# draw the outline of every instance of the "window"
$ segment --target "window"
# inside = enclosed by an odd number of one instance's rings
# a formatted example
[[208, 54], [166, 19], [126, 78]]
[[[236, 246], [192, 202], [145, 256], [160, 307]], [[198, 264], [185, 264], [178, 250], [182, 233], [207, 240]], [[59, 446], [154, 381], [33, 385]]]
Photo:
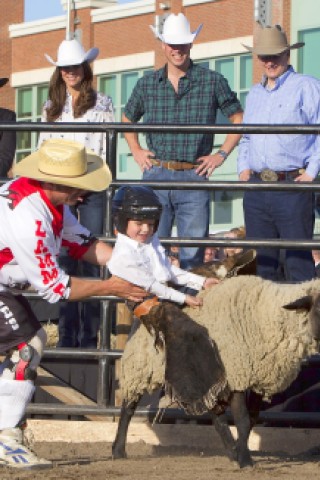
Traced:
[[[216, 71], [223, 75], [227, 80], [232, 90], [235, 91], [243, 107], [245, 107], [245, 98], [252, 84], [252, 55], [244, 54], [244, 55], [225, 57], [196, 62], [198, 64]], [[229, 123], [228, 119], [224, 117], [219, 112], [217, 123]]]
[[[17, 114], [17, 121], [30, 122], [36, 122], [41, 120], [42, 107], [48, 96], [48, 85], [40, 85], [36, 86], [18, 88], [16, 92]], [[17, 132], [17, 150], [16, 157], [18, 161], [37, 148], [38, 132]]]
[[298, 50], [298, 71], [301, 73], [311, 75], [315, 77], [320, 78], [320, 69], [317, 61], [314, 60], [318, 57], [318, 52], [320, 41], [320, 28], [315, 28], [313, 29], [303, 30], [299, 32], [298, 37], [299, 42], [305, 42], [305, 46], [301, 49]]
[[[123, 72], [99, 77], [98, 82], [99, 90], [112, 98], [115, 112], [115, 121], [120, 123], [124, 108], [139, 78], [151, 71], [149, 70], [141, 70], [137, 71]], [[123, 134], [118, 135], [117, 156], [117, 172], [118, 178], [140, 178], [141, 174], [140, 170], [133, 160], [125, 139]], [[145, 144], [143, 134], [140, 134], [140, 140], [142, 145]]]
[[99, 77], [98, 81], [99, 85], [99, 90], [112, 98], [115, 111], [115, 118], [116, 122], [120, 122], [122, 114], [124, 107], [127, 102], [138, 79], [151, 70], [142, 70], [140, 71], [135, 71], [125, 72], [104, 76]]
[[212, 193], [213, 201], [211, 204], [212, 206], [211, 210], [213, 215], [213, 223], [217, 225], [226, 224], [232, 224], [232, 202], [233, 200], [232, 191], [217, 191]]

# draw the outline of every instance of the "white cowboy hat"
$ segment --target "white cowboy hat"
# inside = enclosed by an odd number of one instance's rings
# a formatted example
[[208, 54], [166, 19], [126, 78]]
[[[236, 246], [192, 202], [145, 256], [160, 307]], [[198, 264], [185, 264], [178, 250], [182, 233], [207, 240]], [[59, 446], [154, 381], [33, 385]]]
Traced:
[[70, 40], [66, 40], [62, 41], [58, 49], [57, 58], [56, 63], [49, 55], [45, 54], [45, 56], [50, 63], [58, 67], [77, 65], [79, 65], [85, 62], [91, 62], [95, 60], [99, 53], [99, 48], [92, 48], [86, 52], [81, 44], [75, 39]]
[[245, 48], [255, 54], [263, 56], [274, 55], [279, 55], [284, 52], [289, 50], [299, 48], [304, 46], [306, 44], [304, 42], [300, 42], [290, 45], [288, 43], [287, 38], [285, 33], [279, 24], [274, 26], [267, 26], [261, 29], [259, 33], [257, 38], [255, 47], [250, 47], [242, 44]]
[[177, 14], [179, 15], [171, 14], [169, 15], [164, 22], [162, 34], [158, 32], [158, 31], [154, 26], [150, 25], [150, 29], [151, 28], [155, 36], [163, 42], [167, 44], [171, 44], [175, 45], [182, 44], [191, 44], [195, 39], [201, 30], [203, 25], [204, 24], [200, 24], [194, 33], [190, 31], [190, 24], [186, 17], [181, 13]]
[[17, 163], [14, 168], [14, 175], [21, 176], [33, 179], [90, 191], [102, 191], [108, 187], [112, 179], [110, 171], [103, 159], [90, 150], [86, 149], [81, 143], [77, 142], [60, 139], [51, 139], [43, 142], [37, 151], [29, 155]]

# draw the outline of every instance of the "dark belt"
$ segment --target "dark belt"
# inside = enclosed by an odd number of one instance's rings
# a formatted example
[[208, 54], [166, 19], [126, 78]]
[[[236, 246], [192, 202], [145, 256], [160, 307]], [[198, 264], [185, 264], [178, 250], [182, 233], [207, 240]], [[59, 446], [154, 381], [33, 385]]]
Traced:
[[184, 170], [188, 170], [196, 168], [199, 165], [187, 162], [179, 161], [163, 161], [155, 159], [150, 159], [151, 163], [155, 166], [160, 166], [169, 170], [174, 170], [179, 171]]
[[298, 176], [303, 174], [305, 171], [305, 169], [297, 169], [289, 171], [274, 171], [270, 169], [265, 169], [260, 172], [256, 172], [252, 171], [252, 175], [262, 180], [263, 181], [268, 181], [272, 182], [290, 180], [294, 179]]

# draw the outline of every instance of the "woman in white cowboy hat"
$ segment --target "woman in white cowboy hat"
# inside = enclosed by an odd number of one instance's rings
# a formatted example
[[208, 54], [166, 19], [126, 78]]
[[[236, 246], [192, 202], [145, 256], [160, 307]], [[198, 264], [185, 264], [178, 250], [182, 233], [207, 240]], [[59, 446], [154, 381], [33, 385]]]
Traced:
[[94, 264], [104, 266], [111, 256], [112, 247], [93, 237], [88, 229], [79, 224], [68, 208], [83, 198], [87, 191], [101, 191], [107, 188], [111, 180], [111, 174], [103, 159], [91, 151], [86, 151], [81, 143], [55, 139], [43, 143], [39, 150], [23, 159], [15, 166], [14, 173], [20, 177], [3, 185], [0, 189], [0, 289], [0, 355], [6, 358], [0, 362], [0, 465], [15, 468], [50, 467], [51, 461], [39, 458], [24, 444], [20, 424], [34, 391], [34, 380], [46, 340], [46, 334], [22, 292], [29, 284], [44, 298], [51, 303], [67, 300], [78, 300], [97, 295], [114, 295], [138, 301], [142, 300], [146, 294], [142, 289], [115, 277], [105, 280], [86, 279], [72, 276], [65, 272], [58, 263], [58, 256], [63, 242], [75, 258], [82, 258]]
[[[99, 52], [96, 47], [86, 51], [77, 39], [72, 40], [63, 40], [59, 47], [56, 61], [46, 54], [46, 59], [56, 67], [50, 80], [49, 91], [49, 99], [45, 104], [43, 110], [42, 121], [55, 122], [94, 122], [101, 123], [114, 121], [114, 114], [112, 101], [110, 97], [95, 91], [92, 85], [93, 75], [90, 63], [95, 60]], [[62, 306], [60, 312], [59, 331], [60, 329], [59, 347], [72, 347], [79, 346], [91, 348], [95, 348], [97, 344], [97, 334], [100, 324], [100, 308], [98, 302], [87, 302], [82, 305], [76, 303]], [[96, 234], [103, 234], [103, 192], [91, 194], [80, 204], [73, 207], [73, 213], [79, 216], [81, 223]], [[39, 139], [39, 147], [44, 140], [52, 138], [61, 138], [79, 141], [106, 160], [106, 137], [105, 133], [69, 132], [50, 131], [41, 133]], [[83, 276], [99, 276], [99, 268], [83, 262], [81, 265]], [[62, 261], [70, 273], [75, 273], [78, 269], [78, 263], [62, 256]], [[78, 337], [80, 326], [81, 338]]]

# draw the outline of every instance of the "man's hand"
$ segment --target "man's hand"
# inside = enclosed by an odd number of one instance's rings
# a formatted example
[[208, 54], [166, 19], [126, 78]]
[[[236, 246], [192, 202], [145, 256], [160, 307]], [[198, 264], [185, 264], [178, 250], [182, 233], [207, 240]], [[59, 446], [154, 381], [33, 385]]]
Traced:
[[314, 180], [314, 177], [312, 177], [305, 172], [300, 175], [296, 177], [294, 181], [297, 182], [310, 182]]
[[203, 304], [203, 300], [201, 298], [189, 295], [186, 295], [185, 303], [189, 306], [193, 308], [204, 305]]
[[220, 283], [220, 281], [216, 278], [210, 277], [206, 279], [203, 285], [203, 289], [207, 289], [211, 287]]
[[152, 166], [152, 164], [151, 159], [154, 158], [154, 154], [151, 151], [142, 149], [143, 148], [139, 148], [132, 151], [132, 154], [134, 159], [139, 166], [142, 172], [146, 170], [149, 170]]
[[205, 156], [199, 157], [196, 162], [200, 164], [199, 165], [195, 171], [198, 175], [203, 176], [205, 175], [208, 179], [210, 176], [216, 168], [220, 167], [224, 161], [224, 159], [220, 154], [214, 153], [216, 154]]
[[245, 169], [247, 170], [243, 170], [240, 174], [239, 177], [240, 181], [247, 181], [249, 180], [251, 175], [251, 170], [249, 169]]
[[148, 294], [144, 289], [133, 284], [116, 276], [112, 276], [112, 277], [104, 281], [106, 288], [105, 295], [112, 295], [129, 300], [136, 302], [141, 302]]

